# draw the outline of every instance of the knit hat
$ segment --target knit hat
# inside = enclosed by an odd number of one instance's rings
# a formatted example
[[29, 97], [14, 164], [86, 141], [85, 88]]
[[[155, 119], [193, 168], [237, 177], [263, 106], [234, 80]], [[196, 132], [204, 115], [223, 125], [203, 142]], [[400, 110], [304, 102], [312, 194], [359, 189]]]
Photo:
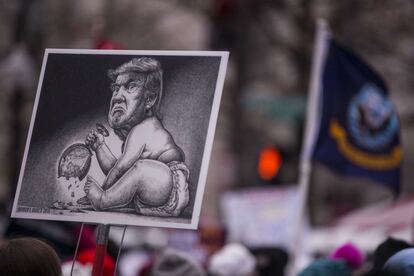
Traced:
[[180, 276], [184, 275], [189, 276], [204, 276], [205, 273], [199, 264], [188, 255], [183, 252], [177, 250], [172, 248], [167, 248], [157, 259], [151, 272], [151, 276]]
[[254, 257], [247, 249], [247, 248], [240, 244], [233, 243], [227, 245], [220, 250], [211, 257], [208, 269], [211, 274], [218, 276], [242, 276], [251, 274], [255, 270], [256, 262]]
[[409, 248], [411, 249], [405, 249], [400, 251], [391, 257], [385, 264], [383, 269], [386, 273], [390, 275], [401, 276], [410, 276], [414, 275], [414, 248]]
[[353, 244], [351, 243], [347, 243], [335, 249], [332, 253], [330, 257], [335, 260], [343, 260], [353, 269], [357, 269], [361, 267], [364, 261], [364, 256], [360, 249]]
[[300, 273], [299, 276], [334, 276], [332, 275], [339, 276], [351, 276], [352, 272], [345, 261], [341, 260], [320, 259], [313, 262]]

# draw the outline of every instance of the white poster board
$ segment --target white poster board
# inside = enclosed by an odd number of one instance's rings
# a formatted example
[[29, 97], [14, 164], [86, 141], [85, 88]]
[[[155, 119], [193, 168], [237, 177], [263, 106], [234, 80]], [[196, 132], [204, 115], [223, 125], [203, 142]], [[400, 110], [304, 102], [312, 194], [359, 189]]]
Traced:
[[186, 51], [127, 51], [46, 49], [44, 58], [18, 185], [11, 216], [18, 218], [74, 221], [118, 225], [138, 225], [193, 229], [197, 227], [224, 80], [228, 57], [228, 52]]
[[298, 211], [299, 201], [298, 190], [296, 186], [283, 188], [253, 188], [240, 191], [226, 192], [221, 199], [221, 204], [223, 215], [223, 220], [226, 225], [229, 242], [240, 242], [252, 248], [276, 246], [285, 248], [291, 251], [294, 241], [295, 225], [295, 218]]

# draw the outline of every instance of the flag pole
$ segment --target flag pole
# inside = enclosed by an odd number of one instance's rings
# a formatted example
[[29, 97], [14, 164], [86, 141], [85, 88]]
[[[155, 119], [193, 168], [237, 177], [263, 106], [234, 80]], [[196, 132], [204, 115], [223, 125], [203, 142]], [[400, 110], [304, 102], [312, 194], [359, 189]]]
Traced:
[[92, 276], [101, 276], [103, 275], [104, 265], [104, 261], [105, 259], [108, 240], [109, 235], [110, 225], [103, 224], [99, 224], [97, 228], [96, 246], [96, 250], [94, 258], [93, 266], [92, 271]]
[[317, 137], [319, 131], [320, 117], [320, 105], [321, 83], [322, 71], [327, 51], [327, 38], [329, 37], [328, 24], [324, 19], [317, 19], [317, 27], [316, 36], [314, 44], [312, 65], [308, 96], [305, 129], [302, 148], [302, 153], [299, 168], [299, 202], [297, 218], [295, 226], [294, 249], [293, 260], [290, 269], [290, 275], [297, 275], [298, 270], [300, 265], [299, 260], [300, 255], [303, 250], [302, 236], [305, 219], [307, 200], [309, 189], [312, 165], [311, 160], [312, 153]]

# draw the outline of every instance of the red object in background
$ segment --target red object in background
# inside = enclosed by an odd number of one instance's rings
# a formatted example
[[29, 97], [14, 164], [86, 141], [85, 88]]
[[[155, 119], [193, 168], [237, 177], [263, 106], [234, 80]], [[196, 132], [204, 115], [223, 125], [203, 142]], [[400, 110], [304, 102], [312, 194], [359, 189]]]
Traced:
[[236, 13], [238, 8], [238, 4], [239, 4], [237, 0], [215, 0], [213, 3], [213, 15], [219, 18], [228, 18], [234, 16]]
[[126, 48], [122, 45], [118, 43], [108, 39], [102, 39], [97, 41], [94, 48], [97, 49], [105, 49], [109, 50], [113, 49], [114, 50], [119, 50], [124, 49]]
[[96, 239], [94, 232], [94, 229], [89, 225], [85, 225], [84, 224], [83, 229], [81, 233], [81, 227], [79, 226], [75, 227], [73, 231], [75, 237], [79, 237], [79, 235], [83, 235], [80, 238], [79, 249], [80, 251], [88, 249], [93, 249], [96, 247], [96, 243], [95, 239]]
[[261, 179], [268, 181], [274, 179], [278, 173], [280, 169], [282, 162], [282, 158], [278, 150], [273, 146], [267, 146], [261, 150], [259, 158], [258, 166], [257, 170], [259, 175]]
[[155, 257], [152, 257], [140, 270], [138, 274], [138, 276], [151, 276], [152, 269], [155, 262]]
[[[98, 252], [105, 252], [102, 250], [98, 250], [98, 246], [103, 246], [105, 245], [97, 245], [97, 250], [93, 249], [88, 249], [80, 252], [77, 257], [76, 260], [82, 264], [93, 264], [94, 262], [95, 253]], [[107, 276], [111, 276], [114, 274], [115, 266], [115, 262], [110, 256], [106, 255], [105, 255], [103, 263], [103, 273], [100, 275]]]

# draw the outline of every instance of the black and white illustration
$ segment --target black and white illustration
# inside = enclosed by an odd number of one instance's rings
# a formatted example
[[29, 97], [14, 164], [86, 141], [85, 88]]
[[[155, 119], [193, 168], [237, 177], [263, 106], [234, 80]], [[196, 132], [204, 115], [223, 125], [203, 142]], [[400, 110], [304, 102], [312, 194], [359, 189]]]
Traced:
[[48, 49], [45, 55], [23, 162], [12, 213], [12, 217], [76, 221], [110, 224], [159, 226], [183, 228], [193, 228], [197, 227], [224, 79], [228, 56], [227, 52], [161, 51], [109, 51]]

